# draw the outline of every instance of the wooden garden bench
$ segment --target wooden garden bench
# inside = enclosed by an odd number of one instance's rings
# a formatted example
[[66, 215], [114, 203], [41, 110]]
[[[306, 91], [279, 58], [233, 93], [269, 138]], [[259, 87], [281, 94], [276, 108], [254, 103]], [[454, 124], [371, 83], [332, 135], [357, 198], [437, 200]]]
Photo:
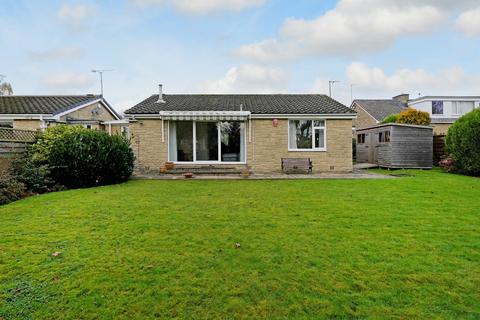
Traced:
[[285, 173], [312, 173], [313, 166], [311, 161], [310, 158], [283, 158], [281, 159], [282, 163], [282, 171]]

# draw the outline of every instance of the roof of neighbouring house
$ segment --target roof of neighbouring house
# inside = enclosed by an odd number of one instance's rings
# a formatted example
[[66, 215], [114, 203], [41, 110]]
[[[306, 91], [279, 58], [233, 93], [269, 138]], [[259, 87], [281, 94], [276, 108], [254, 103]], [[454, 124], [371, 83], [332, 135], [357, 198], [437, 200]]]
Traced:
[[377, 121], [381, 121], [390, 115], [398, 113], [407, 108], [406, 104], [394, 99], [371, 100], [365, 99], [357, 99], [352, 103], [356, 104], [362, 108]]
[[55, 115], [94, 101], [99, 100], [104, 102], [118, 118], [121, 118], [109, 104], [100, 95], [77, 95], [73, 96], [0, 96], [0, 114], [50, 114]]
[[325, 95], [309, 94], [167, 94], [163, 95], [164, 103], [158, 103], [159, 94], [151, 96], [125, 112], [127, 114], [157, 114], [162, 111], [249, 111], [253, 114], [356, 114], [353, 110], [349, 108], [337, 101]]

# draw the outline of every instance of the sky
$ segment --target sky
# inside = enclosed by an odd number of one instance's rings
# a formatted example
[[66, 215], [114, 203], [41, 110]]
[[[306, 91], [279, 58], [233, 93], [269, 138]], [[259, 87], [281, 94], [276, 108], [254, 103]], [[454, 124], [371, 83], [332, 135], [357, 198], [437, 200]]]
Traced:
[[420, 95], [480, 95], [480, 0], [474, 0], [163, 0], [72, 0], [0, 0], [0, 71], [12, 85], [16, 95], [58, 95], [100, 93], [99, 77], [91, 69], [112, 69], [104, 74], [104, 96], [116, 109], [123, 111], [157, 92], [158, 84], [163, 83], [165, 93], [329, 93], [328, 80], [341, 81], [333, 85], [333, 98], [349, 106], [352, 98], [388, 98], [401, 93], [408, 93], [413, 97]]

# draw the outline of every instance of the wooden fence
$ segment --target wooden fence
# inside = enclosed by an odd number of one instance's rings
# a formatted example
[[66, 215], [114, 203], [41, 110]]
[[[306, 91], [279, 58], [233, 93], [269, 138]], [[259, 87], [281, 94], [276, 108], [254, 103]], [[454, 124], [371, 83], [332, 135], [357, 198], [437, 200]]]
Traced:
[[35, 141], [38, 135], [37, 131], [29, 130], [24, 130], [8, 128], [0, 128], [0, 142], [12, 142], [31, 143]]
[[445, 140], [445, 135], [435, 135], [433, 138], [433, 157], [434, 165], [438, 165], [438, 162], [443, 159], [446, 155]]
[[0, 177], [6, 174], [11, 163], [14, 158], [20, 154], [26, 151], [28, 146], [34, 142], [35, 142], [38, 133], [36, 131], [26, 130], [13, 129], [9, 128], [0, 128]]

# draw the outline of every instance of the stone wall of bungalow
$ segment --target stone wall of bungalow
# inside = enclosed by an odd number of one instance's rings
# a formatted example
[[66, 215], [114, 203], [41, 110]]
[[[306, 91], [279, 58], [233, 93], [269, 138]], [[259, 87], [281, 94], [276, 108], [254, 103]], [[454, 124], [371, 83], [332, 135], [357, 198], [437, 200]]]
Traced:
[[[313, 163], [313, 171], [318, 173], [323, 172], [349, 172], [353, 171], [352, 158], [352, 119], [330, 119], [326, 121], [326, 151], [288, 151], [288, 119], [282, 119], [274, 126], [271, 119], [252, 119], [252, 129], [246, 128], [247, 142], [246, 154], [247, 166], [254, 172], [281, 172], [281, 158], [310, 158]], [[168, 128], [167, 121], [164, 122], [164, 133], [162, 142], [162, 121], [157, 119], [142, 119], [130, 123], [129, 128], [132, 140], [132, 148], [136, 156], [136, 171], [157, 173], [160, 167], [168, 161]], [[247, 137], [251, 132], [251, 138]], [[222, 166], [221, 163], [215, 166]]]

